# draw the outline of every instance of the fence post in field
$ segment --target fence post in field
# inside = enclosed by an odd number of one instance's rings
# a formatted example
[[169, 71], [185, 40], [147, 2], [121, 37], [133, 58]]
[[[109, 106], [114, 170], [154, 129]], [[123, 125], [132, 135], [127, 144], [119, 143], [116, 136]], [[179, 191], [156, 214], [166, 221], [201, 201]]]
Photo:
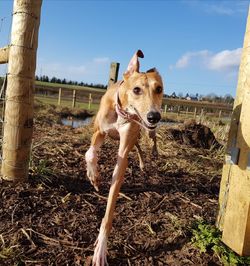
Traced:
[[91, 109], [92, 99], [92, 94], [90, 92], [89, 96], [88, 109], [90, 110]]
[[221, 109], [219, 112], [218, 119], [220, 120], [221, 119], [222, 111]]
[[112, 62], [110, 66], [110, 71], [109, 78], [108, 87], [116, 82], [117, 82], [118, 78], [118, 76], [119, 68], [120, 64], [116, 62]]
[[199, 119], [199, 123], [203, 122], [202, 121], [203, 115], [203, 108], [201, 108]]
[[164, 108], [164, 113], [166, 116], [167, 110], [167, 105], [165, 105]]
[[201, 118], [201, 120], [204, 115], [204, 109], [202, 107], [200, 115]]
[[177, 114], [178, 117], [180, 114], [180, 105], [178, 105]]
[[58, 104], [60, 107], [61, 104], [61, 100], [62, 88], [59, 88], [58, 97]]
[[8, 77], [6, 93], [6, 104], [3, 128], [2, 163], [1, 172], [3, 179], [15, 181], [27, 179], [28, 175], [33, 129], [33, 113], [34, 97], [33, 93], [34, 89], [36, 61], [36, 56], [38, 41], [38, 33], [40, 21], [40, 16], [42, 0], [14, 0], [13, 11], [11, 35], [11, 41], [8, 53]]
[[197, 110], [197, 108], [195, 106], [194, 113], [194, 120], [196, 118]]
[[72, 101], [72, 108], [74, 108], [76, 104], [76, 91], [74, 88], [73, 92]]
[[249, 11], [247, 23], [239, 71], [237, 90], [230, 127], [228, 141], [226, 149], [225, 162], [223, 166], [222, 176], [220, 188], [219, 203], [219, 209], [217, 219], [217, 225], [222, 232], [222, 241], [240, 255], [249, 256], [250, 254], [250, 122], [249, 118], [250, 106], [250, 29], [250, 9]]

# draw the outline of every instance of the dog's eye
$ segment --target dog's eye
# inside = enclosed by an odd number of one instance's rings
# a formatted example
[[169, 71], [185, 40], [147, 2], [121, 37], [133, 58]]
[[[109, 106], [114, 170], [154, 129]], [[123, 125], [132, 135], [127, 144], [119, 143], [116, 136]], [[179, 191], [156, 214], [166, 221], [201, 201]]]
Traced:
[[157, 87], [155, 91], [157, 94], [161, 94], [163, 90], [162, 87], [158, 86], [160, 87]]
[[142, 91], [141, 88], [137, 87], [136, 86], [133, 90], [134, 94], [139, 95], [143, 92]]

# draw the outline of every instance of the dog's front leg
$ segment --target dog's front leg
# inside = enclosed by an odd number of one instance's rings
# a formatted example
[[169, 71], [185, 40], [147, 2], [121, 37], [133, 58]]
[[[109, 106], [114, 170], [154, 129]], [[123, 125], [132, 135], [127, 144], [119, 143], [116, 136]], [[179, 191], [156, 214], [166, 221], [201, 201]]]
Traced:
[[137, 140], [138, 132], [137, 130], [132, 132], [125, 129], [128, 127], [124, 127], [119, 130], [120, 136], [120, 143], [119, 147], [117, 163], [113, 172], [112, 181], [109, 193], [108, 198], [105, 215], [102, 221], [98, 237], [95, 244], [95, 249], [93, 259], [93, 265], [98, 266], [103, 266], [108, 263], [106, 257], [107, 253], [107, 241], [111, 230], [113, 217], [117, 198], [122, 184], [124, 179], [124, 175], [127, 167], [128, 161], [127, 157], [129, 152], [130, 152]]
[[104, 140], [105, 134], [101, 133], [98, 129], [93, 135], [91, 141], [91, 145], [87, 152], [86, 151], [85, 158], [87, 167], [87, 175], [91, 183], [97, 191], [99, 190], [99, 186], [100, 180], [98, 171], [97, 166], [98, 159], [98, 155], [97, 153], [101, 146]]

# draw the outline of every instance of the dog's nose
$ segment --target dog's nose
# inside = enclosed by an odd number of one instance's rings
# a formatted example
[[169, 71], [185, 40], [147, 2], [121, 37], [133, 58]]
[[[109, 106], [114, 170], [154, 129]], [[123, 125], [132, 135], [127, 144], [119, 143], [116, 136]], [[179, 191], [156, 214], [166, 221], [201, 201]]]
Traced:
[[147, 114], [147, 118], [148, 122], [154, 124], [160, 121], [161, 117], [160, 113], [158, 112], [152, 111]]

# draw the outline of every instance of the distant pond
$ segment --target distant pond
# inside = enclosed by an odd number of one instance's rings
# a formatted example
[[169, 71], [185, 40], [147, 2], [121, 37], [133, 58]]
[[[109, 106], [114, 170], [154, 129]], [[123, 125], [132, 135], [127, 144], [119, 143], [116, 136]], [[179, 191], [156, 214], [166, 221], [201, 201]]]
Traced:
[[[73, 117], [69, 118], [61, 118], [61, 121], [63, 125], [70, 126], [74, 128], [78, 128], [89, 125], [92, 121], [92, 117], [87, 117], [83, 119], [84, 118], [76, 118]], [[171, 121], [162, 121], [158, 124], [161, 125], [167, 125], [169, 126], [182, 124], [181, 122]]]
[[88, 117], [84, 119], [76, 118], [62, 118], [61, 120], [62, 124], [68, 126], [72, 126], [74, 128], [78, 128], [88, 125], [92, 122], [92, 117]]

